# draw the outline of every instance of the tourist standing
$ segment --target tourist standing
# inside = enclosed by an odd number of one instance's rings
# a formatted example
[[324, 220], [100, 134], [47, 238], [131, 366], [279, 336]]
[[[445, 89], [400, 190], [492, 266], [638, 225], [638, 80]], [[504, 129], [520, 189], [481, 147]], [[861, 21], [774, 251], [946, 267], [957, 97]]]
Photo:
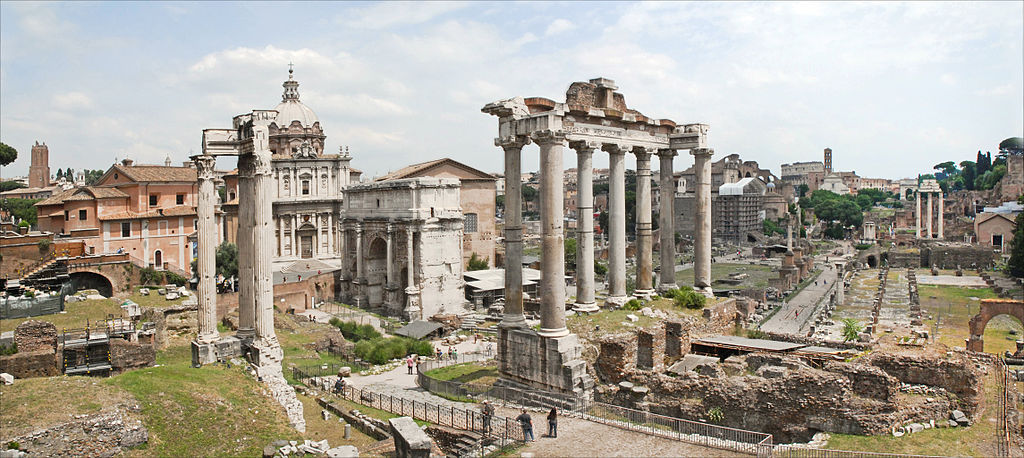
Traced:
[[408, 374], [411, 375], [413, 374], [413, 370], [414, 362], [413, 356], [411, 354], [407, 356], [407, 360], [406, 361], [408, 369]]
[[441, 361], [443, 356], [443, 353], [441, 348], [439, 346], [436, 351], [436, 359], [439, 361]]
[[557, 438], [557, 411], [555, 407], [552, 407], [547, 416], [548, 424], [548, 436], [553, 438]]
[[521, 425], [523, 431], [524, 441], [535, 441], [532, 429], [532, 418], [527, 412], [525, 408], [523, 408], [520, 415], [516, 418]]
[[495, 412], [495, 408], [491, 405], [489, 400], [484, 400], [483, 405], [481, 410], [483, 425], [483, 429], [484, 435], [489, 435], [491, 430], [491, 420]]

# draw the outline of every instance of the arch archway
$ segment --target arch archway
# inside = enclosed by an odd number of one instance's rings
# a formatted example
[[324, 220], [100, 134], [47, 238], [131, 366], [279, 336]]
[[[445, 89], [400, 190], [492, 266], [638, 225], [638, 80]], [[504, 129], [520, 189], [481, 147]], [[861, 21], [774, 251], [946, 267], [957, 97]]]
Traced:
[[96, 289], [102, 295], [110, 298], [113, 294], [113, 283], [110, 279], [103, 275], [95, 272], [88, 271], [70, 272], [70, 277], [75, 291], [79, 291], [85, 289]]
[[366, 266], [367, 291], [369, 304], [374, 307], [378, 307], [384, 305], [384, 288], [386, 280], [387, 259], [386, 256], [386, 243], [381, 237], [376, 237], [370, 242], [365, 260]]
[[970, 337], [967, 343], [967, 350], [980, 352], [984, 351], [984, 340], [983, 342], [984, 329], [991, 319], [1000, 315], [1010, 315], [1024, 323], [1024, 301], [1008, 299], [983, 299], [981, 301], [979, 313], [970, 319], [969, 324]]
[[873, 255], [868, 255], [866, 259], [867, 263], [870, 268], [874, 268], [878, 267], [878, 260], [876, 256], [872, 254]]
[[160, 250], [155, 250], [154, 253], [154, 267], [157, 269], [162, 269], [163, 267], [162, 251]]

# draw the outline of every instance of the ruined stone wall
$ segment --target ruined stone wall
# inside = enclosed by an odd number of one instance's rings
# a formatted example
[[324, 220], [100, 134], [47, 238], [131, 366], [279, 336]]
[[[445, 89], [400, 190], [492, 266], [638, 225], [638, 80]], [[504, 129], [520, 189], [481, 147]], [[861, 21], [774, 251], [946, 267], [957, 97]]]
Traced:
[[607, 336], [601, 339], [598, 344], [599, 353], [593, 366], [599, 381], [610, 383], [617, 383], [625, 378], [626, 374], [636, 368], [637, 339], [635, 334], [622, 334], [613, 336]]
[[714, 305], [703, 310], [703, 316], [708, 321], [707, 326], [723, 330], [731, 328], [736, 322], [737, 312], [736, 298], [729, 298], [719, 302]]
[[666, 344], [665, 327], [660, 325], [650, 329], [642, 329], [637, 331], [637, 360], [636, 364], [639, 369], [644, 370], [664, 371], [665, 367]]
[[61, 371], [58, 366], [59, 362], [59, 353], [49, 350], [20, 351], [12, 355], [0, 356], [0, 372], [5, 372], [10, 374], [17, 378], [47, 377], [60, 375]]
[[14, 332], [14, 340], [19, 352], [26, 352], [40, 350], [45, 350], [51, 352], [55, 352], [57, 348], [57, 333], [56, 326], [51, 323], [37, 320], [27, 320], [17, 326]]
[[143, 310], [142, 317], [143, 322], [149, 321], [154, 323], [155, 331], [153, 339], [153, 345], [158, 350], [164, 348], [172, 337], [187, 337], [197, 332], [198, 328], [198, 305], [178, 305], [165, 308], [147, 308]]
[[989, 247], [981, 246], [953, 246], [937, 244], [932, 244], [921, 248], [921, 266], [935, 266], [941, 269], [954, 269], [958, 267], [969, 268], [979, 267], [986, 268], [991, 267], [998, 258], [998, 254]]
[[892, 401], [898, 391], [899, 380], [877, 367], [843, 362], [827, 362], [824, 367], [826, 371], [844, 374], [852, 383], [853, 392], [857, 395], [863, 397], [879, 399], [886, 401]]
[[131, 369], [152, 366], [155, 362], [155, 349], [153, 345], [127, 341], [122, 339], [111, 339], [109, 346], [111, 366], [115, 372], [119, 372]]
[[960, 353], [954, 353], [950, 356], [905, 356], [886, 353], [873, 353], [866, 358], [866, 363], [877, 367], [904, 383], [927, 385], [941, 388], [957, 395], [960, 409], [970, 415], [977, 409], [983, 392], [983, 376], [974, 366], [974, 362], [968, 357]]

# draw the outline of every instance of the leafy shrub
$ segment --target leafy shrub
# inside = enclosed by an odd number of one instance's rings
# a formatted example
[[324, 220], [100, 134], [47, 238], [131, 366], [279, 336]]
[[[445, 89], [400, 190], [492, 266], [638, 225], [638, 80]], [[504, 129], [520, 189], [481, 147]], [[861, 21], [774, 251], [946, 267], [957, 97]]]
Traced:
[[173, 285], [181, 286], [185, 285], [186, 281], [185, 277], [176, 273], [172, 272], [165, 272], [164, 277], [165, 281], [170, 284], [175, 284]]
[[11, 441], [6, 444], [6, 448], [9, 450], [19, 450], [20, 448], [20, 444], [15, 441]]
[[400, 337], [385, 338], [379, 337], [374, 339], [362, 340], [356, 343], [354, 350], [356, 356], [364, 360], [378, 365], [383, 364], [391, 360], [401, 358], [410, 354], [429, 355], [433, 353], [433, 346], [428, 342], [412, 339]]
[[707, 411], [707, 417], [711, 423], [720, 423], [724, 418], [724, 413], [720, 407], [713, 407]]
[[140, 270], [140, 280], [143, 285], [162, 285], [164, 281], [164, 273], [153, 268], [149, 267], [145, 267]]
[[678, 307], [684, 307], [692, 309], [700, 309], [704, 307], [706, 303], [706, 297], [701, 294], [696, 292], [692, 287], [684, 286], [678, 289], [673, 289], [666, 291], [665, 296], [674, 299], [674, 304]]
[[381, 335], [372, 325], [366, 324], [361, 325], [352, 321], [342, 321], [336, 318], [332, 318], [329, 323], [338, 328], [346, 339], [355, 342], [380, 338]]
[[854, 248], [858, 250], [865, 250], [870, 248], [874, 245], [873, 244], [867, 243], [863, 244], [856, 244], [855, 243]]
[[635, 298], [631, 299], [623, 305], [623, 309], [631, 311], [636, 311], [641, 309], [643, 305], [641, 301]]
[[51, 245], [51, 240], [47, 239], [43, 239], [39, 240], [38, 245], [39, 251], [45, 253], [49, 252]]

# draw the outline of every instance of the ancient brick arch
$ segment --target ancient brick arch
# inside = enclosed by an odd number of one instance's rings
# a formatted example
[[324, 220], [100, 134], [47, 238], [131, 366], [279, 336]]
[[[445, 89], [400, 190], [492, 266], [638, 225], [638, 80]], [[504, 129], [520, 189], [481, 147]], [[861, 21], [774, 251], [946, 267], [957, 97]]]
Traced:
[[970, 339], [968, 340], [967, 349], [973, 351], [982, 352], [984, 344], [983, 339], [984, 328], [993, 317], [1004, 314], [1013, 316], [1024, 323], [1024, 301], [1005, 299], [981, 299], [980, 312], [970, 319], [969, 323]]

